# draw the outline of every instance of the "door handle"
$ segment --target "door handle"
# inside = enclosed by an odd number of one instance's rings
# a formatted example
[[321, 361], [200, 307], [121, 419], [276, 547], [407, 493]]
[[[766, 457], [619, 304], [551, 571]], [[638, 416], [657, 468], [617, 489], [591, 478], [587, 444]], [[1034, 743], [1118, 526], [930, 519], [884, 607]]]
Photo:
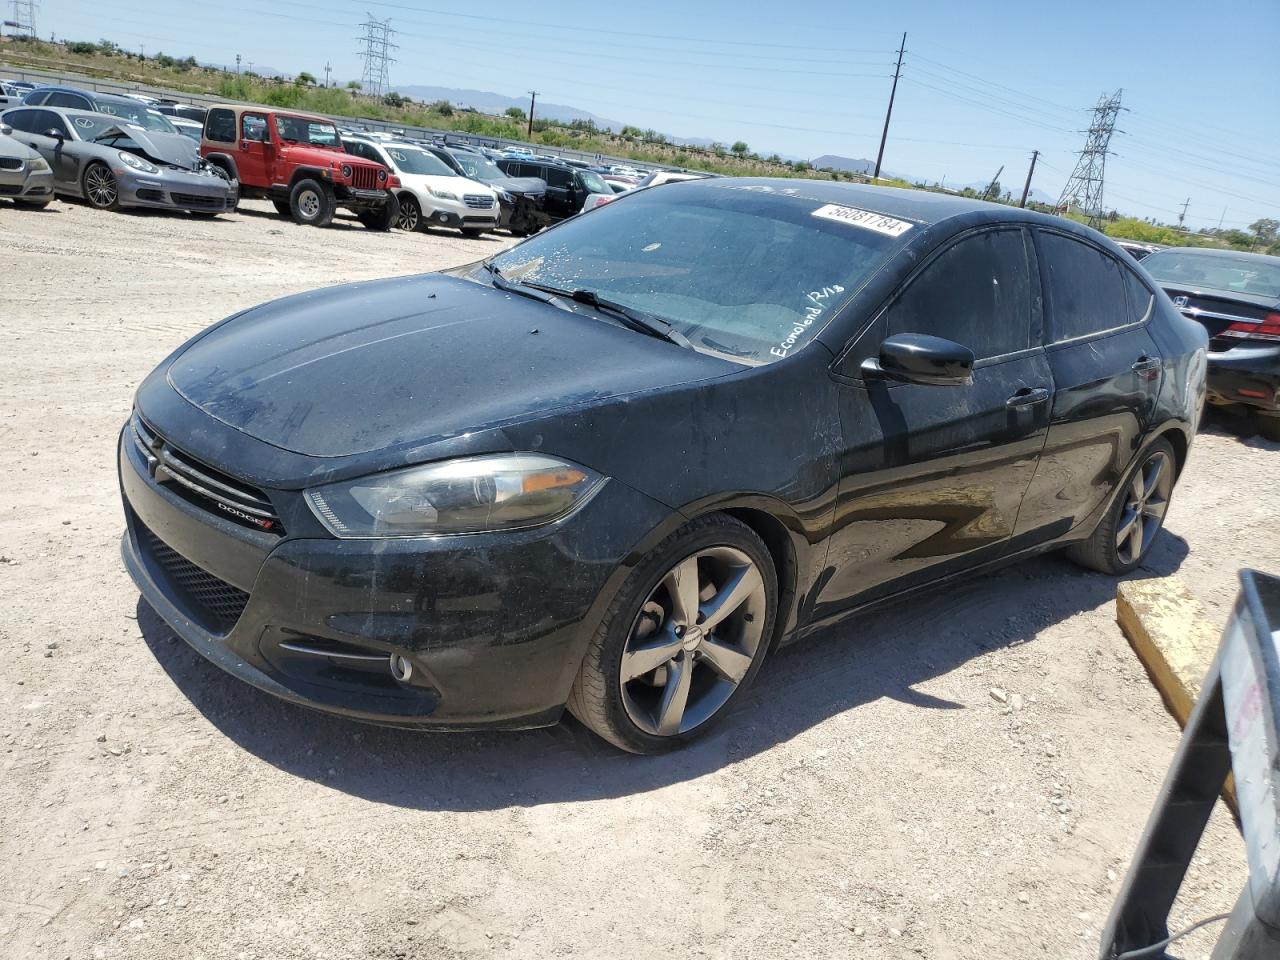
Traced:
[[1043, 388], [1034, 388], [1024, 387], [1007, 399], [1006, 404], [1007, 408], [1020, 408], [1046, 402], [1050, 395], [1050, 390]]
[[1131, 369], [1135, 372], [1140, 373], [1158, 371], [1161, 366], [1161, 359], [1155, 358], [1144, 355], [1134, 362]]

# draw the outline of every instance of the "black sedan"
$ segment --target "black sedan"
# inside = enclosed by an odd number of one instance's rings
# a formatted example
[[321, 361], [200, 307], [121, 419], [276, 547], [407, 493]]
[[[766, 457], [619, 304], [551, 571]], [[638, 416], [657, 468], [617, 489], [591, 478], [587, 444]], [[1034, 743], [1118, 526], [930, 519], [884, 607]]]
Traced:
[[1158, 533], [1203, 406], [1206, 338], [1110, 240], [1068, 221], [952, 197], [824, 182], [714, 179], [634, 192], [479, 263], [445, 272], [317, 290], [236, 314], [180, 347], [143, 382], [118, 447], [125, 511], [124, 561], [147, 601], [197, 651], [254, 686], [293, 701], [376, 723], [443, 728], [553, 724], [567, 707], [590, 728], [627, 751], [660, 752], [702, 734], [749, 685], [770, 650], [873, 605], [989, 566], [1064, 546], [1083, 565], [1115, 575], [1135, 568]]
[[1209, 401], [1219, 406], [1247, 408], [1256, 412], [1259, 432], [1268, 439], [1280, 441], [1280, 257], [1233, 251], [1193, 248], [1172, 248], [1150, 255], [1143, 264], [1185, 315], [1203, 324], [1211, 340], [1208, 361]]

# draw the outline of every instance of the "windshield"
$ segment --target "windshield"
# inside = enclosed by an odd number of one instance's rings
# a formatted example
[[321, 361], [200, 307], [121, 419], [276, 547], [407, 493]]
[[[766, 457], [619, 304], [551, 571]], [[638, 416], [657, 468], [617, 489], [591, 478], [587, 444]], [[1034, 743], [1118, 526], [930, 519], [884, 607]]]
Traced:
[[487, 181], [506, 178], [506, 176], [497, 165], [487, 158], [475, 155], [458, 153], [451, 154], [469, 178], [478, 180]]
[[432, 175], [454, 177], [458, 175], [436, 156], [424, 150], [414, 148], [397, 146], [383, 148], [398, 172], [409, 174]]
[[331, 123], [300, 117], [277, 114], [275, 118], [276, 130], [280, 140], [291, 143], [303, 143], [317, 146], [339, 148], [340, 139], [336, 126]]
[[[693, 185], [633, 193], [586, 216], [572, 219], [497, 256], [492, 262], [508, 280], [534, 282], [565, 290], [591, 290], [601, 297], [666, 319], [698, 348], [750, 364], [773, 362], [805, 347], [859, 286], [898, 248], [911, 225], [816, 200], [738, 186]], [[862, 226], [858, 221], [875, 220], [875, 227]]]
[[98, 112], [126, 119], [147, 130], [158, 132], [173, 133], [177, 132], [171, 123], [163, 115], [151, 110], [141, 103], [131, 102], [97, 101], [96, 106]]
[[612, 195], [613, 191], [603, 179], [595, 172], [583, 169], [579, 171], [581, 179], [589, 192], [599, 194], [607, 194]]
[[1157, 252], [1145, 258], [1142, 263], [1155, 279], [1176, 284], [1280, 298], [1280, 258], [1269, 258], [1262, 260], [1252, 258], [1209, 255], [1180, 250]]
[[131, 126], [138, 126], [124, 121], [103, 116], [88, 114], [71, 114], [69, 118], [75, 129], [75, 133], [80, 139], [88, 141], [94, 140], [106, 131], [116, 128]]

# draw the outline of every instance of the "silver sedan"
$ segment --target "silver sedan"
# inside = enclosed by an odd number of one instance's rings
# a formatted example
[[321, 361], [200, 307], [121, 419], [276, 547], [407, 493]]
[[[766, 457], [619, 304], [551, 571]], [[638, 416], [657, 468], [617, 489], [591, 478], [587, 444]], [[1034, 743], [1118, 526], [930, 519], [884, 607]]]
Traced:
[[34, 150], [10, 136], [10, 127], [0, 125], [0, 197], [12, 199], [18, 206], [45, 207], [54, 197], [54, 182], [50, 164]]
[[81, 198], [96, 208], [115, 210], [128, 206], [184, 210], [210, 216], [235, 209], [238, 202], [238, 183], [199, 157], [197, 145], [182, 135], [148, 131], [118, 116], [76, 110], [41, 107], [22, 107], [0, 113], [0, 121], [13, 129], [12, 137], [37, 151], [52, 168], [56, 193]]

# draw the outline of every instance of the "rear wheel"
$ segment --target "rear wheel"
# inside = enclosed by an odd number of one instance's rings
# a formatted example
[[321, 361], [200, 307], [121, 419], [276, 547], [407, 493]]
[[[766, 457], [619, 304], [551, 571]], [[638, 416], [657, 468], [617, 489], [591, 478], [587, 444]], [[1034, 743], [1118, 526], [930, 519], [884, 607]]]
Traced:
[[1258, 433], [1265, 439], [1272, 441], [1280, 442], [1280, 414], [1259, 414], [1257, 417], [1257, 425]]
[[329, 185], [308, 178], [300, 180], [293, 187], [290, 194], [290, 214], [296, 223], [320, 227], [328, 225], [332, 221], [336, 207], [336, 203], [333, 191]]
[[106, 164], [96, 160], [86, 168], [82, 178], [83, 195], [87, 202], [96, 209], [119, 210], [119, 193], [118, 184], [114, 175]]
[[272, 203], [278, 214], [288, 217], [293, 216], [290, 202], [285, 200], [271, 200]]
[[777, 584], [772, 558], [758, 536], [743, 523], [720, 513], [688, 523], [648, 553], [637, 565], [604, 616], [583, 661], [568, 704], [570, 711], [597, 734], [626, 751], [648, 754], [667, 752], [705, 733], [754, 678], [767, 652], [776, 613]]
[[1088, 540], [1074, 544], [1066, 550], [1068, 557], [1082, 566], [1112, 575], [1128, 573], [1140, 564], [1162, 528], [1174, 486], [1176, 463], [1173, 449], [1167, 440], [1157, 440], [1146, 452], [1128, 475], [1109, 512]]
[[382, 206], [358, 212], [357, 217], [360, 223], [368, 229], [380, 232], [390, 231], [397, 224], [400, 218], [400, 205], [395, 195], [388, 193], [387, 200]]

